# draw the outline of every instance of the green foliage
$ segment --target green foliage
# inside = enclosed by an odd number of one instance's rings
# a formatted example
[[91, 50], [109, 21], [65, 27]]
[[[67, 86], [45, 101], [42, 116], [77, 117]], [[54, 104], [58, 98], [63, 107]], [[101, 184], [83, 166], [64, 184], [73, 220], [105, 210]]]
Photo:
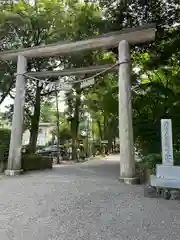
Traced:
[[143, 158], [143, 162], [146, 168], [150, 169], [152, 172], [155, 172], [156, 166], [156, 164], [161, 164], [162, 162], [162, 158], [161, 154], [149, 154]]
[[[2, 13], [0, 16], [0, 25], [3, 30], [4, 36], [3, 41], [4, 49], [10, 49], [24, 47], [31, 47], [66, 40], [74, 40], [87, 38], [88, 36], [97, 35], [99, 34], [99, 23], [101, 20], [101, 13], [98, 5], [94, 3], [89, 4], [80, 2], [52, 0], [38, 0], [35, 5], [30, 4], [26, 1], [13, 2], [9, 4], [2, 5]], [[38, 81], [27, 80], [27, 89], [25, 109], [26, 126], [31, 128], [31, 136], [30, 143], [32, 151], [34, 151], [36, 143], [38, 130], [38, 124], [41, 116], [45, 120], [47, 120], [47, 115], [40, 110], [41, 103], [45, 99], [49, 101], [53, 96], [54, 90], [50, 91], [47, 86], [39, 86]], [[94, 63], [97, 53], [93, 54], [89, 53], [81, 53], [75, 56], [51, 58], [50, 60], [46, 59], [39, 59], [32, 61], [29, 60], [28, 65], [28, 71], [36, 70], [37, 71], [52, 70], [58, 67], [80, 67], [84, 65], [88, 65]], [[76, 103], [76, 109], [80, 107]], [[5, 94], [9, 94], [8, 89]], [[8, 86], [11, 85], [9, 81]], [[12, 117], [12, 111], [10, 111], [11, 115]], [[14, 98], [13, 94], [10, 95]], [[13, 86], [9, 89], [11, 90]]]
[[[59, 118], [59, 125], [60, 129], [59, 130], [60, 134], [59, 138], [60, 136], [60, 142], [64, 142], [65, 140], [69, 140], [71, 137], [71, 133], [69, 123], [67, 119], [66, 118], [64, 113], [59, 113], [60, 117]], [[58, 133], [57, 131], [57, 127], [55, 127], [52, 132], [53, 135], [57, 137]], [[46, 116], [49, 118], [50, 117], [51, 119], [55, 117], [56, 122], [57, 121], [56, 112], [54, 112], [54, 115], [48, 116], [50, 115]]]
[[11, 131], [8, 129], [6, 129], [0, 128], [0, 161], [7, 161], [8, 157], [9, 150], [10, 138]]
[[40, 121], [46, 123], [54, 123], [57, 121], [56, 117], [57, 119], [56, 114], [57, 116], [55, 107], [53, 104], [54, 103], [48, 102], [44, 102], [41, 106], [41, 110]]
[[161, 150], [160, 123], [162, 118], [171, 118], [173, 127], [173, 136], [174, 150], [177, 151], [179, 150], [179, 144], [180, 138], [179, 129], [180, 131], [179, 118], [180, 96], [180, 91], [179, 86], [180, 76], [178, 71], [176, 71], [176, 66], [174, 67], [170, 67], [166, 69], [162, 68], [155, 71], [146, 71], [147, 75], [147, 78], [142, 78], [139, 85], [137, 87], [133, 97], [133, 104], [134, 112], [133, 110], [134, 124], [134, 134], [135, 142], [136, 146], [143, 155], [147, 155], [149, 153], [159, 153]]
[[161, 150], [161, 145], [160, 120], [159, 118], [156, 122], [156, 119], [152, 120], [148, 114], [144, 115], [143, 114], [140, 116], [135, 116], [134, 123], [134, 133], [135, 145], [138, 150], [142, 155], [146, 155], [150, 153], [159, 153]]
[[[144, 168], [150, 169], [151, 172], [155, 174], [156, 164], [162, 164], [162, 156], [159, 152], [159, 154], [155, 153], [153, 154], [149, 154], [143, 157], [141, 162], [138, 163]], [[179, 166], [180, 166], [180, 152], [175, 152], [173, 153], [174, 157], [174, 165]]]
[[26, 155], [26, 154], [22, 156], [22, 167], [24, 171], [38, 170], [51, 169], [52, 167], [53, 162], [52, 158], [44, 156], [36, 155], [38, 154]]
[[110, 29], [119, 29], [125, 27], [133, 27], [142, 23], [156, 23], [158, 31], [157, 31], [155, 43], [136, 49], [136, 53], [132, 48], [133, 58], [133, 67], [138, 67], [140, 71], [137, 78], [140, 79], [140, 83], [135, 92], [133, 92], [133, 110], [135, 146], [141, 154], [145, 156], [151, 153], [161, 153], [160, 122], [161, 118], [171, 118], [173, 122], [173, 134], [174, 150], [179, 150], [180, 135], [179, 132], [179, 110], [180, 105], [179, 96], [179, 83], [180, 79], [179, 74], [179, 69], [180, 41], [180, 26], [178, 25], [180, 12], [179, 11], [180, 4], [176, 0], [172, 0], [169, 2], [159, 0], [145, 1], [131, 0], [125, 1], [109, 2], [101, 0], [100, 2], [101, 6], [105, 9], [105, 13], [107, 18], [111, 24], [109, 25]]
[[60, 127], [60, 142], [64, 142], [63, 141], [71, 139], [71, 132], [69, 128], [67, 127]]
[[[64, 20], [63, 14], [64, 10], [64, 5], [61, 1], [40, 0], [34, 5], [30, 4], [26, 1], [16, 1], [2, 6], [2, 13], [5, 14], [1, 17], [0, 15], [0, 25], [4, 32], [3, 49], [11, 49], [23, 47], [31, 47], [54, 42], [60, 40], [57, 35], [58, 24], [62, 23]], [[25, 127], [31, 128], [30, 146], [31, 152], [35, 151], [40, 117], [41, 102], [47, 98], [50, 99], [55, 89], [50, 90], [46, 85], [48, 84], [40, 85], [38, 81], [26, 79], [25, 112]], [[38, 60], [28, 61], [28, 71], [35, 71], [51, 70], [60, 65], [53, 59], [36, 59]], [[6, 68], [1, 67], [4, 77], [9, 75], [9, 80], [2, 80], [8, 85], [6, 86], [0, 84], [0, 92], [2, 88], [2, 91], [14, 98], [14, 93], [11, 91], [14, 86], [11, 82], [13, 74], [13, 64], [1, 63], [6, 66]], [[10, 107], [8, 116], [12, 117], [12, 107]], [[9, 69], [6, 69], [8, 64]]]

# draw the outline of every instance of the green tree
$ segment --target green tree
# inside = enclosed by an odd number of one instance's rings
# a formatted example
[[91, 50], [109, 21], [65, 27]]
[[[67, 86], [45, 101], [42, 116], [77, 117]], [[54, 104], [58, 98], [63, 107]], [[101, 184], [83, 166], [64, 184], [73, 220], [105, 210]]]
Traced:
[[[83, 39], [90, 35], [96, 35], [99, 33], [98, 28], [98, 23], [101, 19], [100, 11], [97, 4], [89, 4], [69, 1], [61, 2], [57, 0], [49, 1], [51, 0], [40, 0], [33, 6], [24, 1], [20, 1], [17, 3], [7, 4], [3, 6], [3, 10], [6, 14], [1, 24], [6, 31], [6, 38], [10, 39], [11, 32], [6, 30], [10, 27], [12, 29], [15, 43], [11, 43], [9, 47], [6, 41], [6, 48], [30, 47], [55, 42], [61, 40], [72, 40]], [[31, 79], [27, 79], [26, 111], [31, 119], [31, 140], [30, 138], [31, 151], [34, 152], [36, 145], [38, 129], [38, 125], [40, 117], [40, 108], [42, 99], [50, 95], [52, 91], [49, 91], [38, 82]], [[50, 70], [56, 68], [60, 65], [66, 67], [89, 65], [91, 57], [88, 52], [87, 54], [81, 54], [77, 56], [71, 56], [67, 58], [59, 58], [60, 62], [53, 59], [48, 60], [46, 59], [41, 59], [29, 61], [28, 66], [28, 71], [37, 70], [35, 71]], [[72, 136], [76, 137], [77, 127], [75, 126], [78, 121], [77, 116], [75, 121], [72, 124]], [[76, 113], [79, 106], [78, 100], [76, 101]]]
[[56, 122], [56, 110], [54, 104], [51, 102], [45, 102], [41, 104], [41, 108], [40, 121], [43, 122], [48, 122], [53, 123], [51, 122]]
[[[100, 34], [99, 28], [102, 20], [101, 15], [100, 9], [98, 4], [88, 3], [90, 4], [77, 2], [69, 5], [68, 13], [68, 17], [70, 20], [70, 25], [67, 32], [67, 39], [78, 40], [88, 38], [89, 36], [98, 35]], [[67, 102], [68, 106], [67, 113], [71, 126], [72, 146], [72, 157], [75, 161], [77, 158], [77, 145], [78, 137], [79, 123], [81, 119], [81, 115], [83, 111], [83, 103], [81, 102], [82, 90], [80, 87], [80, 82], [73, 85], [74, 90], [70, 91], [67, 95]], [[93, 53], [91, 52], [87, 52], [85, 53], [80, 53], [77, 55], [71, 55], [68, 59], [67, 65], [69, 68], [74, 67], [81, 67], [88, 66], [94, 64], [99, 56], [98, 52]], [[75, 81], [80, 80], [79, 78], [74, 78]], [[86, 79], [87, 75], [81, 77]]]
[[[179, 140], [179, 126], [178, 122], [179, 114], [179, 83], [179, 66], [180, 26], [179, 28], [180, 3], [175, 0], [168, 1], [168, 2], [159, 0], [155, 1], [141, 1], [137, 0], [119, 1], [115, 3], [104, 1], [99, 1], [104, 9], [106, 18], [110, 24], [109, 25], [109, 29], [117, 30], [126, 27], [131, 27], [138, 26], [145, 23], [156, 23], [157, 27], [156, 41], [152, 44], [147, 44], [132, 49], [133, 66], [139, 68], [140, 70], [137, 77], [138, 81], [134, 84], [138, 86], [133, 90], [133, 106], [134, 128], [134, 132], [136, 147], [145, 154], [156, 152], [160, 152], [161, 147], [160, 140], [160, 122], [161, 118], [172, 118], [173, 122], [174, 142], [174, 147], [177, 151]], [[114, 53], [118, 53], [116, 49]]]
[[101, 140], [108, 140], [109, 149], [111, 148], [113, 140], [118, 136], [118, 93], [117, 80], [117, 76], [112, 74], [107, 74], [105, 75], [100, 77], [97, 82], [95, 86], [87, 93], [87, 97], [86, 98], [88, 107], [93, 119], [94, 124], [94, 129], [98, 128], [98, 133], [100, 141]]
[[[5, 15], [1, 22], [1, 26], [5, 29], [12, 29], [6, 32], [6, 38], [10, 43], [5, 42], [5, 48], [31, 47], [35, 46], [49, 43], [54, 42], [58, 40], [57, 35], [57, 19], [60, 25], [60, 19], [63, 23], [63, 18], [64, 6], [61, 2], [54, 0], [55, 1], [38, 0], [35, 5], [31, 5], [27, 2], [23, 1], [14, 2], [11, 4], [5, 4], [3, 11]], [[40, 120], [40, 116], [41, 100], [50, 95], [52, 91], [49, 90], [46, 86], [42, 85], [39, 81], [35, 81], [31, 79], [27, 79], [27, 89], [25, 110], [30, 120], [31, 124], [31, 128], [30, 147], [32, 152], [35, 152], [37, 139], [39, 120]], [[53, 58], [52, 60], [46, 59], [39, 59], [35, 60], [29, 60], [28, 65], [28, 71], [36, 70], [37, 71], [47, 70], [51, 70], [59, 65]], [[14, 38], [11, 41], [11, 36], [13, 34]], [[12, 43], [14, 39], [14, 41], [16, 44]], [[14, 98], [13, 94], [10, 95]]]

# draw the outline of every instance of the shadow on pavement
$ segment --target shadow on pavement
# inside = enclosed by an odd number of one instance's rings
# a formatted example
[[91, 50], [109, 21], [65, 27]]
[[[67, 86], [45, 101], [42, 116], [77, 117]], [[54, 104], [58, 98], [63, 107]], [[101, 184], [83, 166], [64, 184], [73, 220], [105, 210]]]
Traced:
[[70, 174], [82, 177], [83, 175], [86, 176], [90, 176], [94, 175], [98, 177], [102, 177], [106, 176], [106, 177], [114, 179], [119, 177], [119, 163], [118, 161], [98, 160], [91, 160], [89, 161], [84, 163], [80, 163], [72, 165], [68, 165], [64, 166], [63, 165], [55, 166], [54, 167], [52, 172], [58, 174], [62, 174], [60, 173], [66, 174]]

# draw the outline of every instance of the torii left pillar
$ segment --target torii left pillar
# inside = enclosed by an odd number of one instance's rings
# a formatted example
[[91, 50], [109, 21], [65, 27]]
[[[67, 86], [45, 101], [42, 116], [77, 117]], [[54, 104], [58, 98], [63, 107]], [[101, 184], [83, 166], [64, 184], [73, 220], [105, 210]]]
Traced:
[[27, 66], [27, 60], [24, 56], [20, 55], [18, 56], [17, 65], [16, 88], [16, 94], [14, 104], [14, 110], [12, 124], [11, 137], [10, 144], [8, 162], [8, 166], [6, 171], [5, 169], [5, 175], [12, 176], [18, 175], [22, 172], [21, 165], [21, 154], [22, 144], [23, 124], [24, 113], [25, 93], [25, 78], [23, 74], [26, 72]]
[[120, 148], [120, 180], [128, 184], [133, 184], [137, 183], [135, 168], [134, 148], [133, 139], [133, 133], [132, 116], [131, 93], [131, 73], [130, 52], [129, 45], [127, 41], [124, 40], [119, 43], [119, 64], [120, 62], [119, 69], [119, 126]]

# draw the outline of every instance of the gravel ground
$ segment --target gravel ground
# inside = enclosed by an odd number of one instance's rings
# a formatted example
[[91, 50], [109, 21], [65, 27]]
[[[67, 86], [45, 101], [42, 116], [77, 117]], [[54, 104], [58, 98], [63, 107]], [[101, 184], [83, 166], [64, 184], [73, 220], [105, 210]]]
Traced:
[[180, 239], [180, 203], [177, 201], [169, 201], [162, 199], [152, 199], [143, 197], [143, 190], [142, 186], [128, 186], [121, 183], [117, 180], [119, 169], [118, 161], [114, 161], [119, 157], [110, 157], [111, 161], [95, 160], [88, 163], [56, 167], [51, 171], [35, 172], [12, 178], [1, 176], [0, 199], [0, 240], [97, 240], [154, 240], [176, 240]]

